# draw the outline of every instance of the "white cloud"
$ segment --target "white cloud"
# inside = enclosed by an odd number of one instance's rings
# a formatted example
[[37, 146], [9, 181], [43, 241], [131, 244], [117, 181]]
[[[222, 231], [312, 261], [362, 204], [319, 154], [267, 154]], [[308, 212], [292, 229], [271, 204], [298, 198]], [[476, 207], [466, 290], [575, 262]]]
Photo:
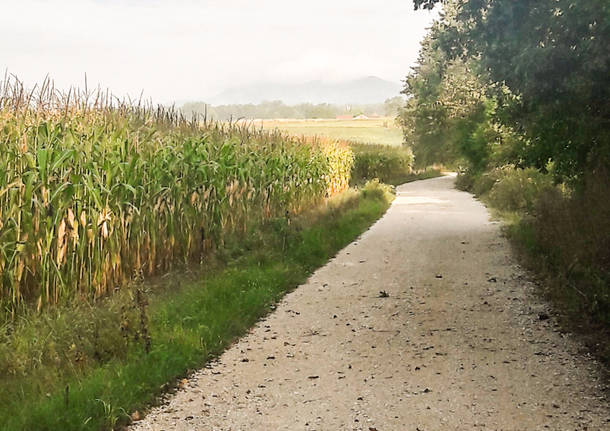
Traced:
[[264, 1], [228, 0], [221, 1], [119, 0], [67, 0], [63, 1], [15, 0], [4, 4], [0, 16], [0, 69], [14, 73], [28, 84], [39, 83], [48, 73], [59, 86], [82, 85], [86, 72], [90, 85], [109, 87], [114, 93], [136, 95], [141, 91], [158, 102], [204, 98], [215, 94], [227, 87], [258, 81], [300, 82], [313, 79], [336, 80], [372, 75], [397, 81], [403, 78], [416, 58], [420, 40], [434, 15], [423, 11], [413, 12], [411, 0], [391, 0], [380, 2], [357, 0]]

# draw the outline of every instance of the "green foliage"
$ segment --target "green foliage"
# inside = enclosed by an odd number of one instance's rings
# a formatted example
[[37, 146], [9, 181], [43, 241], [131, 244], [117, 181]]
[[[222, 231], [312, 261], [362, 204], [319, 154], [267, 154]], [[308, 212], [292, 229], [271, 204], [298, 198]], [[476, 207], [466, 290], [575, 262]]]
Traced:
[[610, 207], [607, 196], [608, 173], [599, 171], [584, 178], [584, 189], [579, 193], [566, 193], [557, 188], [547, 189], [539, 195], [532, 216], [522, 218], [519, 222], [509, 226], [508, 233], [527, 258], [527, 265], [546, 280], [543, 291], [563, 315], [566, 326], [578, 333], [595, 354], [607, 365], [610, 361], [610, 255], [608, 245], [610, 238]]
[[607, 198], [608, 171], [599, 171], [594, 175], [587, 175], [583, 193], [567, 195], [556, 189], [549, 189], [540, 194], [534, 211], [535, 217], [525, 219], [524, 223], [532, 226], [536, 243], [541, 251], [548, 269], [563, 278], [562, 285], [577, 295], [568, 304], [575, 312], [580, 313], [579, 319], [610, 328], [610, 250], [608, 246], [610, 242], [610, 204]]
[[[555, 163], [555, 174], [559, 179], [576, 180], [596, 165], [608, 164], [610, 160], [610, 135], [607, 120], [610, 116], [610, 52], [607, 48], [607, 41], [610, 37], [610, 5], [603, 0], [576, 3], [570, 0], [526, 0], [517, 2], [508, 0], [447, 1], [441, 23], [433, 27], [428, 44], [433, 44], [434, 50], [422, 48], [423, 64], [430, 61], [431, 53], [439, 51], [434, 58], [446, 66], [459, 59], [479, 63], [478, 75], [485, 85], [487, 97], [493, 97], [499, 102], [496, 122], [519, 132], [525, 144], [516, 146], [514, 164], [544, 169], [550, 159]], [[439, 75], [425, 85], [435, 87], [439, 79], [445, 79], [446, 67], [437, 68]], [[431, 7], [436, 2], [432, 0], [414, 0], [415, 6]], [[418, 90], [407, 88], [416, 97], [420, 97]]]
[[553, 189], [554, 187], [552, 178], [547, 174], [542, 173], [538, 170], [533, 168], [517, 169], [511, 166], [507, 166], [503, 168], [494, 170], [482, 176], [496, 178], [487, 195], [487, 199], [493, 207], [505, 211], [518, 211], [531, 213], [534, 209], [540, 196], [548, 190]]
[[[225, 253], [231, 254], [226, 265], [215, 269], [208, 266], [190, 276], [171, 276], [163, 279], [160, 286], [144, 291], [146, 301], [123, 293], [108, 298], [94, 307], [58, 307], [38, 313], [23, 314], [20, 319], [1, 329], [0, 372], [0, 429], [5, 430], [108, 430], [129, 421], [129, 412], [147, 407], [161, 393], [171, 388], [176, 380], [219, 354], [238, 336], [242, 335], [260, 318], [270, 311], [282, 295], [305, 280], [310, 273], [361, 233], [384, 213], [392, 198], [387, 187], [373, 182], [366, 185], [362, 192], [349, 191], [331, 198], [323, 208], [312, 209], [290, 219], [284, 216], [268, 219], [244, 237], [227, 237]], [[141, 310], [145, 306], [145, 328], [152, 341], [148, 353], [142, 340]]]
[[471, 192], [481, 198], [495, 209], [511, 212], [532, 213], [541, 195], [551, 189], [555, 188], [551, 175], [543, 173], [533, 168], [522, 169], [509, 165], [499, 168], [495, 168], [483, 173], [468, 172], [459, 175], [457, 181], [457, 188]]
[[415, 10], [420, 9], [425, 9], [429, 10], [433, 9], [436, 4], [444, 1], [446, 0], [413, 0]]
[[384, 100], [384, 115], [390, 117], [396, 117], [399, 113], [405, 103], [405, 99], [401, 96], [398, 96]]
[[465, 34], [466, 40], [471, 41], [469, 55], [480, 55], [482, 66], [490, 71], [490, 78], [495, 82], [504, 82], [519, 99], [506, 106], [506, 121], [520, 126], [532, 142], [524, 153], [525, 163], [542, 169], [550, 159], [556, 162], [556, 174], [569, 178], [582, 175], [599, 157], [609, 162], [610, 140], [607, 120], [610, 116], [610, 53], [606, 46], [610, 36], [610, 3], [600, 0], [578, 3], [568, 0], [528, 0], [519, 2], [503, 1], [486, 1], [479, 5], [469, 2], [465, 4], [459, 16], [473, 20], [475, 24]]
[[484, 83], [477, 73], [477, 63], [473, 61], [465, 62], [458, 59], [450, 62], [446, 58], [433, 35], [441, 31], [441, 27], [437, 26], [433, 27], [431, 35], [423, 42], [419, 65], [407, 79], [404, 93], [411, 96], [400, 115], [400, 121], [404, 131], [406, 144], [412, 148], [417, 166], [425, 166], [435, 163], [440, 163], [450, 166], [467, 165], [470, 169], [480, 172], [486, 168], [492, 155], [502, 138], [501, 129], [495, 125], [494, 117], [497, 104], [496, 99], [487, 95]]
[[437, 163], [450, 164], [456, 161], [459, 156], [448, 139], [446, 131], [446, 125], [447, 115], [444, 108], [436, 102], [440, 93], [440, 87], [445, 65], [444, 54], [434, 46], [434, 40], [428, 35], [422, 44], [418, 64], [407, 78], [404, 93], [408, 98], [406, 105], [400, 112], [399, 119], [405, 135], [405, 143], [412, 149], [415, 159], [416, 166], [422, 167]]
[[351, 180], [352, 184], [362, 184], [368, 180], [377, 179], [387, 184], [397, 185], [406, 181], [412, 175], [412, 156], [409, 150], [403, 147], [397, 147], [380, 145], [360, 144], [351, 144], [355, 157], [354, 163], [351, 175]]
[[[440, 21], [433, 26], [422, 47], [418, 66], [408, 78], [405, 93], [411, 96], [403, 113], [402, 123], [408, 143], [412, 145], [416, 160], [463, 163], [468, 173], [458, 178], [458, 186], [473, 191], [493, 207], [521, 220], [508, 229], [537, 271], [550, 279], [548, 292], [558, 305], [567, 310], [570, 319], [585, 327], [602, 325], [601, 345], [608, 346], [610, 265], [608, 255], [609, 231], [607, 193], [610, 182], [606, 167], [610, 164], [610, 51], [607, 46], [610, 39], [610, 3], [603, 0], [576, 2], [569, 0], [445, 0]], [[432, 8], [438, 0], [414, 0], [415, 8]]]
[[95, 106], [87, 106], [86, 95], [65, 100], [57, 93], [40, 93], [38, 105], [32, 106], [18, 82], [6, 81], [0, 87], [0, 302], [11, 310], [25, 302], [37, 301], [38, 307], [76, 298], [98, 298], [123, 286], [131, 279], [165, 272], [177, 264], [199, 262], [223, 243], [225, 235], [236, 230], [243, 231], [258, 220], [289, 212], [296, 213], [347, 187], [353, 156], [347, 146], [333, 143], [326, 145], [240, 126], [211, 123], [188, 122], [172, 111], [125, 105], [104, 105], [99, 94]]

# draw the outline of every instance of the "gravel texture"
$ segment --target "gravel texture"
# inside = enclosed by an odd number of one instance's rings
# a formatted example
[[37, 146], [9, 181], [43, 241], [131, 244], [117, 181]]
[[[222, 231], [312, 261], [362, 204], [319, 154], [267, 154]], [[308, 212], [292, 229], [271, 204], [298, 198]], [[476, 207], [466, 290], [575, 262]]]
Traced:
[[396, 200], [383, 218], [280, 302], [276, 310], [211, 364], [181, 382], [181, 389], [133, 425], [131, 430], [420, 430], [610, 430], [610, 411], [596, 362], [588, 357], [575, 337], [562, 333], [548, 307], [533, 294], [534, 286], [516, 263], [496, 221], [491, 221], [486, 208], [469, 194], [453, 189], [454, 177], [448, 176], [398, 186]]

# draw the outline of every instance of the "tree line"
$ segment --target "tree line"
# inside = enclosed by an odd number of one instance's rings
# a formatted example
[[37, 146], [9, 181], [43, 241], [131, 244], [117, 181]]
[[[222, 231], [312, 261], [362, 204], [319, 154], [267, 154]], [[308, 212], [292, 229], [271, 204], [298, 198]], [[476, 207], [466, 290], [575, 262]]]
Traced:
[[333, 119], [339, 116], [376, 115], [381, 116], [396, 116], [399, 110], [404, 103], [404, 97], [398, 96], [386, 100], [384, 103], [370, 104], [360, 104], [340, 105], [325, 103], [319, 104], [303, 103], [289, 106], [281, 101], [269, 101], [256, 104], [234, 104], [213, 106], [202, 102], [187, 102], [181, 108], [182, 112], [189, 116], [194, 114], [205, 115], [219, 121], [228, 121], [242, 118], [251, 119], [275, 119], [282, 118], [305, 119]]
[[[435, 162], [460, 164], [475, 172], [508, 163], [520, 167], [534, 167], [544, 172], [551, 172], [558, 181], [578, 181], [585, 172], [608, 165], [610, 149], [610, 72], [610, 51], [607, 44], [610, 39], [610, 3], [604, 0], [573, 1], [567, 0], [447, 0], [444, 5], [440, 18], [432, 27], [422, 44], [418, 64], [407, 77], [404, 93], [409, 99], [401, 114], [407, 143], [411, 145], [420, 164]], [[431, 9], [440, 0], [414, 0], [415, 8]]]
[[[457, 186], [474, 193], [487, 204], [507, 215], [506, 232], [527, 259], [522, 261], [547, 281], [545, 293], [568, 317], [567, 321], [606, 363], [610, 363], [610, 206], [608, 199], [610, 176], [610, 2], [603, 0], [446, 0], [438, 20], [433, 24], [422, 43], [417, 65], [408, 74], [403, 92], [408, 100], [399, 113], [406, 144], [412, 149], [416, 164], [423, 166], [439, 163], [459, 169]], [[415, 8], [432, 9], [441, 0], [414, 0]]]

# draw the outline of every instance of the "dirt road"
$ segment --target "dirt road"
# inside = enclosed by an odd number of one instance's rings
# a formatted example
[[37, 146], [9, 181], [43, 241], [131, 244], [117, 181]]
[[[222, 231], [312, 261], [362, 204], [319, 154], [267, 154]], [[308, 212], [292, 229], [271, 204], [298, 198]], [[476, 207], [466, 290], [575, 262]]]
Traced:
[[610, 408], [602, 396], [595, 364], [571, 336], [562, 334], [544, 304], [533, 296], [533, 286], [511, 256], [509, 246], [483, 205], [466, 193], [454, 190], [452, 176], [401, 185], [395, 203], [381, 220], [281, 302], [276, 311], [227, 351], [217, 362], [195, 374], [176, 395], [135, 425], [134, 430], [455, 430], [587, 430], [610, 429]]

